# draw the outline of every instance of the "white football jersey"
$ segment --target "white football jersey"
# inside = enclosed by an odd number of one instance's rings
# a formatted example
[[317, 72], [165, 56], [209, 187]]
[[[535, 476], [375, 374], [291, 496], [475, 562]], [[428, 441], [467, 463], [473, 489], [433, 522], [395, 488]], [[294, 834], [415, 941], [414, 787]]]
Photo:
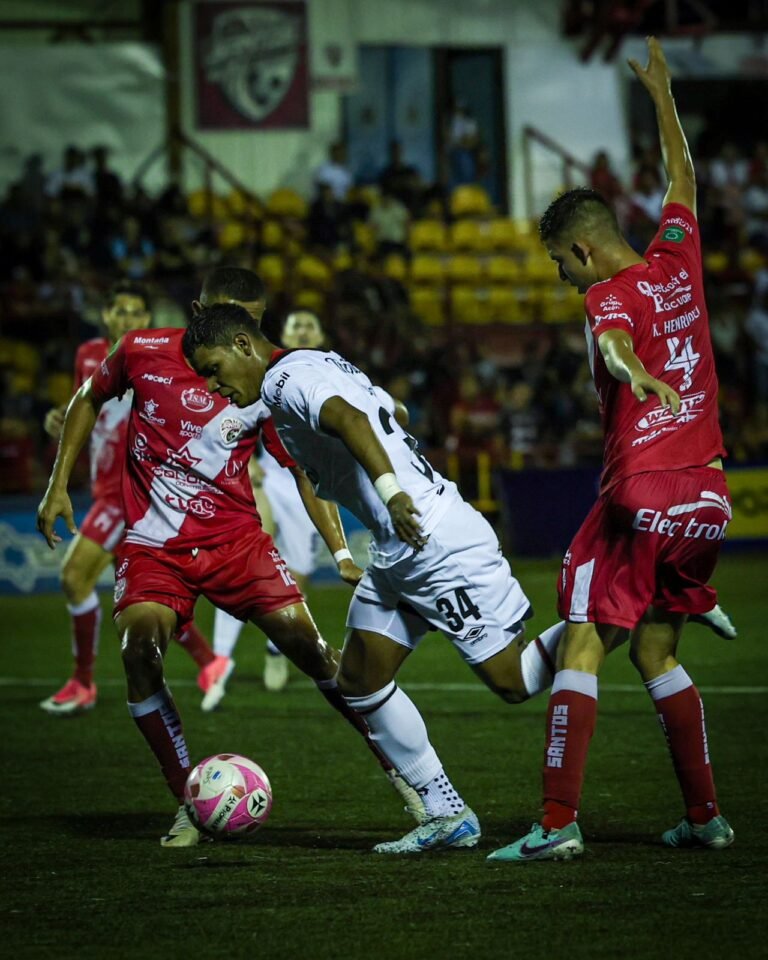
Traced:
[[371, 427], [389, 456], [400, 486], [412, 499], [420, 513], [419, 522], [425, 534], [429, 535], [450, 506], [461, 498], [455, 485], [440, 475], [418, 451], [416, 441], [397, 424], [394, 415], [394, 401], [383, 389], [373, 386], [367, 375], [337, 353], [308, 349], [291, 351], [275, 357], [268, 369], [262, 387], [261, 396], [269, 408], [279, 435], [288, 452], [304, 470], [314, 485], [318, 496], [342, 504], [367, 527], [373, 535], [372, 560], [377, 566], [388, 566], [412, 549], [397, 538], [389, 513], [365, 471], [340, 440], [323, 432], [319, 422], [321, 408], [328, 399], [337, 395], [367, 415]]

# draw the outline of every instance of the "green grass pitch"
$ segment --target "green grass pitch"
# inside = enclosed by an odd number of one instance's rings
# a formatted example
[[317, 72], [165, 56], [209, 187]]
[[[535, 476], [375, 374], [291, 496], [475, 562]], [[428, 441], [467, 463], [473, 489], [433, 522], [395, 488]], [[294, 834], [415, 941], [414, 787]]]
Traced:
[[[175, 647], [167, 657], [167, 673], [183, 717], [193, 763], [212, 752], [239, 751], [262, 763], [273, 783], [275, 803], [269, 824], [248, 843], [212, 843], [188, 850], [162, 850], [158, 841], [175, 811], [150, 754], [127, 714], [116, 640], [106, 616], [97, 675], [100, 702], [91, 714], [70, 720], [49, 719], [36, 705], [69, 675], [69, 644], [63, 604], [60, 597], [3, 598], [0, 697], [2, 732], [2, 944], [7, 956], [70, 958], [362, 958], [366, 960], [417, 958], [685, 958], [766, 957], [768, 729], [767, 602], [768, 556], [727, 554], [715, 582], [741, 633], [738, 641], [722, 641], [698, 626], [688, 626], [681, 657], [705, 696], [711, 750], [723, 809], [736, 832], [736, 844], [722, 853], [669, 851], [658, 837], [682, 815], [679, 794], [655, 714], [622, 649], [610, 658], [601, 679], [599, 721], [591, 751], [580, 819], [588, 847], [580, 862], [518, 866], [488, 863], [485, 853], [525, 832], [538, 812], [546, 698], [511, 708], [482, 688], [443, 637], [430, 636], [405, 666], [400, 679], [421, 709], [449, 775], [479, 816], [484, 832], [479, 849], [421, 858], [386, 858], [370, 853], [373, 844], [410, 828], [395, 796], [355, 734], [298, 675], [281, 695], [267, 695], [259, 684], [264, 643], [251, 626], [243, 633], [229, 694], [216, 714], [201, 714], [193, 664]], [[516, 564], [516, 571], [537, 609], [531, 633], [553, 621], [556, 563]], [[327, 640], [341, 643], [347, 594], [342, 587], [313, 590], [309, 601]], [[199, 622], [210, 630], [212, 609], [200, 603]]]

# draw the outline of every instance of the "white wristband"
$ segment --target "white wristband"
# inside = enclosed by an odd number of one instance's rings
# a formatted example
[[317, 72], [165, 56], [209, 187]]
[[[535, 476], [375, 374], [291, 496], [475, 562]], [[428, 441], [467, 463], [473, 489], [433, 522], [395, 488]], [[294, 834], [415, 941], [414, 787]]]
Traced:
[[402, 491], [397, 481], [395, 473], [387, 473], [380, 476], [374, 483], [375, 488], [377, 493], [384, 504], [386, 506], [391, 498]]
[[344, 560], [352, 560], [353, 558], [351, 553], [346, 547], [337, 551], [333, 554], [333, 558], [336, 564], [340, 564]]

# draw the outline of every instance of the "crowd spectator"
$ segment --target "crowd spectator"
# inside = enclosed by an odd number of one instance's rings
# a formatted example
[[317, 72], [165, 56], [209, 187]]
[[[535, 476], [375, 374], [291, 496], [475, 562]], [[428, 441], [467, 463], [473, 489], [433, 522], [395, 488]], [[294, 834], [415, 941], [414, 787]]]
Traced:
[[338, 142], [331, 145], [328, 160], [319, 166], [314, 173], [314, 182], [317, 187], [328, 185], [335, 199], [341, 203], [345, 202], [354, 181], [352, 174], [347, 164], [346, 146], [342, 143]]

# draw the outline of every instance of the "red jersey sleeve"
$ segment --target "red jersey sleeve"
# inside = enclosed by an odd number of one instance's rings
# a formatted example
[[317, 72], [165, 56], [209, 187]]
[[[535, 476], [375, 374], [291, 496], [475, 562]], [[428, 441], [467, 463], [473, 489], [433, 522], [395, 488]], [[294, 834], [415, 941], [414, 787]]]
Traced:
[[676, 258], [701, 272], [701, 244], [699, 228], [694, 213], [684, 205], [677, 203], [671, 203], [664, 206], [658, 232], [644, 254], [646, 260], [662, 255]]
[[102, 403], [114, 397], [121, 397], [130, 387], [127, 368], [127, 349], [126, 337], [123, 337], [100, 364], [92, 375], [92, 392], [96, 401]]
[[267, 451], [281, 466], [288, 469], [296, 468], [297, 464], [285, 449], [274, 425], [272, 417], [264, 421], [261, 427], [261, 437], [264, 447]]
[[78, 348], [75, 356], [74, 373], [74, 390], [76, 392], [80, 388], [87, 378], [84, 368], [84, 362], [86, 351], [86, 344], [81, 344]]
[[637, 302], [622, 289], [622, 285], [613, 279], [596, 284], [589, 288], [584, 301], [588, 324], [596, 339], [607, 330], [616, 329], [624, 330], [632, 336], [635, 332], [637, 320]]

